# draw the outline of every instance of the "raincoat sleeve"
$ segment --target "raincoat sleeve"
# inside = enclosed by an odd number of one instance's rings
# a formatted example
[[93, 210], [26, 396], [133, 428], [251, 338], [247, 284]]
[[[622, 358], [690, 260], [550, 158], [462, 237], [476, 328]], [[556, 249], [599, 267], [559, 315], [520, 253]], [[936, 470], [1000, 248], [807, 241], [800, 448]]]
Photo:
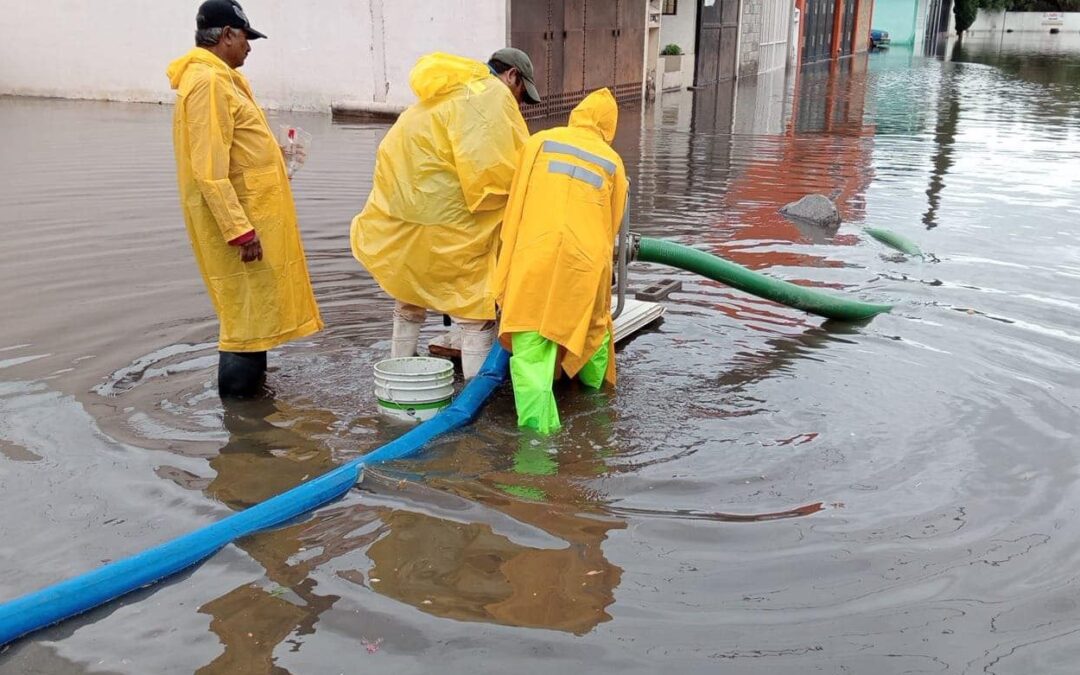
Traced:
[[506, 204], [520, 149], [529, 134], [519, 115], [506, 104], [502, 110], [483, 111], [491, 116], [478, 125], [474, 117], [457, 114], [448, 129], [456, 169], [468, 210], [473, 213], [503, 209]]
[[522, 213], [534, 163], [542, 145], [542, 138], [535, 136], [523, 146], [511, 186], [504, 214], [501, 232], [501, 245], [494, 285], [496, 301], [501, 303], [505, 292], [511, 258], [515, 247]]
[[189, 142], [189, 150], [193, 177], [226, 242], [231, 242], [249, 233], [254, 229], [240, 203], [229, 177], [230, 151], [233, 136], [234, 122], [226, 92], [213, 77], [206, 77], [194, 83], [191, 90], [184, 98], [185, 113]]

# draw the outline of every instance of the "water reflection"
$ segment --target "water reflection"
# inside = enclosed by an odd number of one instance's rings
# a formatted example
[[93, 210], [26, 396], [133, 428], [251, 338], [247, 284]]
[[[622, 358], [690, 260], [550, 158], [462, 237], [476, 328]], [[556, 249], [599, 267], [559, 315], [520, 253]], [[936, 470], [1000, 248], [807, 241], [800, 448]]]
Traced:
[[[428, 484], [472, 500], [554, 537], [562, 545], [551, 549], [523, 545], [493, 531], [487, 523], [457, 523], [427, 515], [397, 511], [383, 518], [390, 532], [369, 548], [368, 555], [375, 564], [370, 576], [380, 579], [374, 589], [431, 614], [457, 619], [556, 630], [582, 635], [612, 617], [605, 610], [612, 602], [623, 570], [606, 559], [602, 546], [611, 530], [625, 528], [624, 520], [610, 516], [603, 504], [607, 498], [589, 483], [610, 470], [605, 460], [612, 452], [601, 442], [570, 449], [548, 438], [522, 433], [510, 458], [498, 453], [467, 458], [470, 473], [476, 476], [476, 483], [429, 477]], [[566, 434], [582, 433], [587, 425], [592, 439], [610, 438], [612, 416], [596, 395], [588, 410], [567, 410], [563, 420]], [[436, 471], [454, 457], [428, 463]]]
[[[313, 570], [362, 550], [372, 563], [371, 569], [353, 568], [338, 571], [339, 578], [439, 617], [584, 634], [610, 617], [604, 609], [612, 603], [622, 570], [605, 559], [601, 546], [609, 529], [626, 527], [622, 521], [594, 513], [577, 513], [574, 504], [594, 504], [598, 496], [574, 486], [573, 479], [583, 472], [591, 478], [605, 471], [602, 455], [587, 461], [579, 457], [559, 462], [556, 448], [542, 447], [534, 439], [522, 441], [509, 472], [491, 464], [482, 469], [484, 484], [495, 488], [481, 502], [521, 523], [532, 525], [565, 543], [557, 549], [521, 545], [484, 522], [462, 522], [410, 510], [352, 504], [324, 509], [316, 519], [244, 539], [237, 545], [265, 569], [265, 583], [245, 584], [204, 605], [198, 610], [212, 617], [210, 627], [224, 645], [221, 654], [198, 673], [289, 672], [275, 665], [275, 648], [285, 642], [300, 650], [304, 636], [314, 632], [320, 616], [340, 601], [341, 595], [319, 593]], [[287, 401], [265, 399], [226, 402], [222, 419], [230, 438], [209, 464], [217, 474], [205, 488], [206, 493], [239, 511], [332, 468], [332, 453], [308, 430], [291, 427], [302, 419], [305, 425], [331, 424], [329, 413], [320, 418], [312, 409], [293, 410]], [[536, 481], [549, 477], [551, 482], [539, 487]]]
[[[219, 636], [224, 651], [212, 662], [198, 670], [199, 674], [250, 672], [288, 673], [274, 666], [274, 649], [290, 635], [302, 636], [313, 633], [319, 616], [339, 601], [339, 596], [318, 594], [311, 573], [319, 564], [370, 541], [360, 538], [336, 537], [336, 530], [326, 533], [327, 524], [336, 522], [335, 513], [328, 513], [311, 525], [307, 523], [281, 528], [242, 540], [236, 544], [263, 567], [268, 584], [246, 584], [206, 604], [198, 610], [213, 617], [209, 628]], [[327, 447], [302, 430], [284, 427], [281, 423], [314, 416], [311, 409], [299, 414], [282, 400], [224, 401], [223, 422], [230, 440], [209, 463], [216, 473], [205, 492], [238, 511], [258, 503], [335, 466]], [[304, 550], [328, 543], [321, 555], [297, 558]]]
[[937, 120], [933, 135], [934, 149], [931, 161], [932, 167], [927, 193], [928, 208], [921, 220], [928, 230], [938, 226], [938, 219], [937, 215], [940, 204], [941, 194], [945, 186], [945, 178], [953, 164], [952, 156], [959, 126], [961, 103], [960, 83], [957, 69], [948, 69], [939, 93]]
[[535, 524], [568, 542], [566, 548], [553, 550], [529, 548], [493, 532], [487, 524], [452, 522], [422, 514], [399, 511], [384, 515], [384, 522], [389, 531], [368, 549], [368, 556], [373, 560], [372, 585], [377, 591], [431, 614], [451, 619], [565, 631], [584, 635], [599, 623], [611, 619], [604, 609], [614, 601], [613, 592], [621, 577], [621, 569], [605, 560], [600, 545], [609, 529], [623, 524], [589, 519], [567, 512], [559, 514], [539, 513], [549, 508], [507, 501], [487, 503], [524, 522]]

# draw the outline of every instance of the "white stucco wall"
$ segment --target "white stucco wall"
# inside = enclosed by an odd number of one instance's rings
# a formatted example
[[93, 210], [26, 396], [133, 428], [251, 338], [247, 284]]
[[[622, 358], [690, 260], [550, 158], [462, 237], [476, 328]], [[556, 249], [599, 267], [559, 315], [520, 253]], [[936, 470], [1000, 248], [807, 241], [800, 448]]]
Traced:
[[677, 4], [677, 13], [673, 15], [661, 15], [661, 21], [659, 46], [661, 50], [667, 45], [673, 43], [679, 45], [685, 54], [694, 54], [696, 38], [696, 0], [680, 0]]
[[982, 32], [1001, 32], [1008, 29], [1018, 32], [1029, 32], [1048, 33], [1052, 27], [1056, 27], [1062, 32], [1080, 32], [1080, 12], [1051, 13], [1035, 12], [993, 12], [980, 9], [974, 22], [969, 32], [975, 34]]
[[[323, 0], [301, 3], [284, 0], [242, 0], [253, 26], [271, 38], [253, 42], [251, 55], [243, 68], [263, 106], [295, 109], [328, 110], [332, 104], [341, 102], [409, 104], [413, 99], [406, 76], [418, 56], [431, 51], [447, 51], [482, 59], [506, 44], [507, 0]], [[0, 26], [0, 94], [9, 94], [170, 103], [173, 99], [164, 72], [168, 62], [193, 47], [194, 17], [200, 0], [129, 0], [121, 6], [99, 0], [50, 0], [42, 2], [8, 2]]]

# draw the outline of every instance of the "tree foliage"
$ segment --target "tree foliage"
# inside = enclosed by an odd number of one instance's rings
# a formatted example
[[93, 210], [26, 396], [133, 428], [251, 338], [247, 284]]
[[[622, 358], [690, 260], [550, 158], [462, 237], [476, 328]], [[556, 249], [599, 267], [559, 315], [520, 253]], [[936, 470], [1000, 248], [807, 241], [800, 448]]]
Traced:
[[1059, 12], [1080, 11], [1080, 0], [977, 0], [977, 7], [991, 11], [1054, 11]]
[[965, 33], [975, 21], [979, 7], [980, 0], [954, 0], [953, 6], [955, 17], [957, 33]]

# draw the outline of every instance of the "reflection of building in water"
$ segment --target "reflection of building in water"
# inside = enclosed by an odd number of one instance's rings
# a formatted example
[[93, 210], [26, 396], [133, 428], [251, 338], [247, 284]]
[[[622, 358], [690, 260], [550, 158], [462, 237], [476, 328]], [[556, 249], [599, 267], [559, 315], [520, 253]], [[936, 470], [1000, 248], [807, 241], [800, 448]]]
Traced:
[[[794, 223], [778, 213], [782, 206], [813, 192], [823, 194], [835, 201], [844, 221], [861, 220], [865, 214], [865, 193], [872, 179], [872, 138], [875, 128], [864, 121], [867, 87], [866, 56], [856, 56], [841, 61], [806, 67], [799, 74], [790, 119], [781, 135], [736, 137], [736, 154], [746, 162], [737, 168], [723, 199], [723, 227], [713, 231], [723, 238], [718, 244], [744, 239], [793, 242], [806, 241], [829, 241], [834, 244], [853, 244], [854, 238], [834, 237], [835, 232]], [[840, 264], [814, 259], [803, 253], [775, 249], [750, 251], [728, 246], [722, 250], [725, 256], [750, 267]]]
[[953, 164], [953, 154], [959, 123], [960, 105], [959, 78], [957, 69], [952, 68], [942, 87], [942, 93], [938, 103], [938, 113], [934, 133], [934, 151], [932, 159], [932, 169], [929, 184], [926, 192], [928, 205], [922, 220], [928, 230], [937, 226], [937, 214], [941, 201], [941, 194], [945, 186], [945, 178]]

